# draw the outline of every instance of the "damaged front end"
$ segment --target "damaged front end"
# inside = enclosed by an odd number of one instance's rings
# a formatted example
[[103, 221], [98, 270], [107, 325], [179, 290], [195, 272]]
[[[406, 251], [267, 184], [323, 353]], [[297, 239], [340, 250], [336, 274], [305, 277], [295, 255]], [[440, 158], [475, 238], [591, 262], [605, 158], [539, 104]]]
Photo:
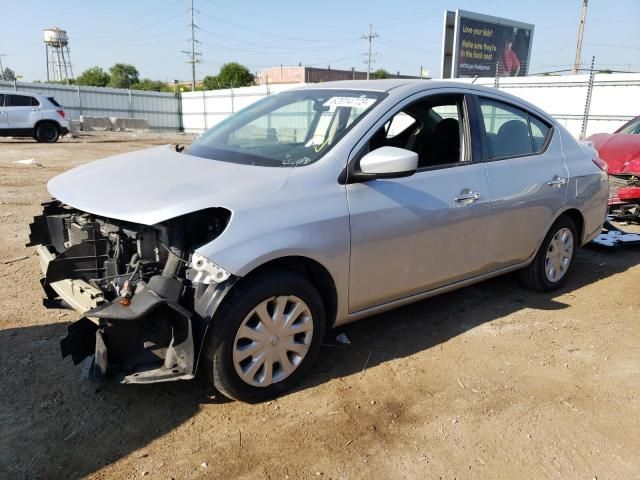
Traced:
[[61, 342], [62, 357], [71, 356], [75, 364], [86, 362], [85, 372], [93, 379], [113, 378], [124, 383], [147, 383], [193, 378], [209, 321], [223, 297], [235, 282], [236, 278], [196, 252], [196, 248], [213, 240], [226, 228], [231, 213], [221, 208], [206, 209], [150, 226], [108, 219], [80, 211], [56, 201], [43, 204], [43, 214], [34, 218], [28, 246], [36, 246], [44, 276], [41, 282], [46, 293], [45, 306], [59, 305], [63, 302], [82, 313], [84, 317], [68, 327], [68, 334]]
[[619, 221], [629, 221], [640, 222], [640, 175], [624, 174], [615, 175], [609, 174], [609, 214]]

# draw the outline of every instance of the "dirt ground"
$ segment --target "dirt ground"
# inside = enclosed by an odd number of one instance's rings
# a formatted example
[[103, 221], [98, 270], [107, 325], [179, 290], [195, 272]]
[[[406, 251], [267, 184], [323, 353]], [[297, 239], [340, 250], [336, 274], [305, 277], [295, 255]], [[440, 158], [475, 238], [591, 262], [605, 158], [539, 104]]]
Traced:
[[[571, 279], [561, 291], [551, 294], [531, 293], [520, 286], [513, 276], [506, 276], [413, 305], [329, 332], [316, 370], [299, 389], [275, 401], [257, 405], [228, 402], [210, 396], [194, 382], [142, 386], [100, 385], [79, 381], [80, 368], [60, 358], [58, 342], [77, 315], [70, 310], [47, 310], [42, 307], [38, 264], [32, 248], [25, 248], [30, 220], [40, 211], [39, 203], [47, 199], [46, 181], [56, 174], [93, 159], [159, 144], [190, 141], [188, 136], [114, 134], [89, 136], [46, 146], [26, 140], [0, 139], [0, 478], [182, 478], [349, 479], [372, 478], [487, 478], [628, 479], [640, 477], [640, 247], [611, 250], [592, 248], [580, 250]], [[337, 344], [336, 334], [346, 332], [352, 345]], [[13, 163], [33, 158], [34, 164]], [[7, 262], [26, 255], [27, 259]]]

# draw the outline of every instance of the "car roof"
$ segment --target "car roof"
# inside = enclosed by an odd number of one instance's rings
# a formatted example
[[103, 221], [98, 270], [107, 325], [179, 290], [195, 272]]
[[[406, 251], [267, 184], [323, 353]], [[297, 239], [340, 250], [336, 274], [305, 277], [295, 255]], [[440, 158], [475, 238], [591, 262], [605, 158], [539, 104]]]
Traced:
[[417, 79], [382, 79], [380, 80], [348, 80], [327, 82], [310, 84], [300, 87], [304, 89], [346, 89], [370, 91], [384, 92], [389, 93], [394, 90], [405, 92], [411, 90], [424, 90], [434, 88], [471, 88], [486, 91], [492, 91], [492, 89], [468, 83], [456, 81]]
[[46, 95], [39, 93], [23, 91], [9, 90], [4, 90], [0, 89], [0, 94], [13, 95], [23, 95], [35, 97], [46, 98], [50, 98], [51, 96], [50, 95]]
[[495, 88], [477, 85], [467, 82], [457, 81], [417, 79], [384, 79], [380, 80], [350, 80], [327, 82], [315, 84], [307, 84], [296, 89], [343, 89], [378, 92], [384, 92], [391, 96], [401, 98], [420, 92], [431, 90], [446, 88], [456, 89], [462, 91], [472, 91], [477, 94], [486, 94], [499, 97], [506, 101], [520, 106], [538, 114], [549, 121], [553, 121], [552, 117], [538, 107], [521, 98]]

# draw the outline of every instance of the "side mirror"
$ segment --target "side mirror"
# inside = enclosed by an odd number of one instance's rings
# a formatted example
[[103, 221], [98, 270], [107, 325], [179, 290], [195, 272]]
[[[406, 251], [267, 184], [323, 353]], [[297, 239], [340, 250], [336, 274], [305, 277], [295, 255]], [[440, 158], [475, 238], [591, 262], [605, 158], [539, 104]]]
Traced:
[[362, 180], [373, 178], [398, 178], [412, 175], [416, 171], [418, 164], [418, 154], [410, 150], [389, 146], [385, 146], [367, 153], [360, 161], [360, 176]]

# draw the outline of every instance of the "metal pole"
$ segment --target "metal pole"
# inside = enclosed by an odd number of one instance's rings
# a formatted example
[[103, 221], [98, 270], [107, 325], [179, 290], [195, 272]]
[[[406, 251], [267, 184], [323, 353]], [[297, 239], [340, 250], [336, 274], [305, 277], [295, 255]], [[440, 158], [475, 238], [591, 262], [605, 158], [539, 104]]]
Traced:
[[583, 40], [583, 36], [586, 17], [588, 0], [583, 0], [581, 16], [579, 26], [577, 45], [575, 61], [573, 70], [573, 74], [578, 74], [580, 69], [581, 59], [581, 53]]
[[70, 51], [68, 45], [67, 47], [67, 56], [69, 63], [68, 67], [70, 72], [70, 78], [73, 79], [74, 77], [71, 61], [70, 55]]
[[376, 32], [374, 34], [372, 24], [369, 24], [369, 33], [360, 37], [368, 40], [368, 46], [367, 75], [366, 79], [369, 80], [370, 78], [372, 58], [372, 44], [373, 38], [379, 37]]
[[207, 117], [206, 98], [206, 93], [203, 89], [202, 93], [203, 103], [203, 112], [204, 126], [204, 130], [207, 130]]
[[368, 61], [367, 76], [367, 80], [371, 79], [370, 78], [371, 66], [372, 46], [372, 24], [370, 24], [368, 40], [369, 45], [368, 54]]
[[69, 83], [69, 76], [67, 68], [67, 61], [65, 58], [64, 54], [64, 50], [65, 49], [61, 48], [61, 55], [63, 63], [65, 79], [64, 79], [66, 84], [68, 85]]
[[178, 128], [180, 132], [184, 132], [183, 116], [183, 112], [182, 103], [183, 99], [181, 90], [180, 92], [179, 90], [177, 94], [178, 103], [177, 107], [178, 121]]
[[47, 83], [51, 82], [50, 81], [49, 63], [49, 53], [48, 44], [45, 44], [46, 63], [47, 75]]
[[2, 62], [2, 57], [5, 56], [4, 54], [0, 54], [0, 80], [5, 80], [4, 75], [4, 68]]
[[134, 118], [133, 115], [133, 104], [132, 93], [130, 89], [128, 90], [129, 102], [129, 116], [130, 118]]
[[590, 106], [592, 95], [594, 79], [594, 69], [595, 57], [593, 55], [591, 65], [590, 74], [587, 87], [587, 93], [584, 113], [582, 126], [580, 135], [580, 139], [585, 138], [586, 134], [588, 119], [590, 110]]
[[494, 88], [498, 89], [499, 87], [499, 72], [500, 64], [499, 59], [496, 63], [495, 75], [494, 82]]
[[81, 86], [77, 85], [77, 97], [79, 109], [79, 115], [82, 116], [83, 114], [82, 106], [81, 95], [80, 87]]
[[194, 21], [194, 0], [190, 0], [191, 6], [191, 53], [192, 75], [192, 91], [195, 91], [196, 86], [195, 57], [195, 35], [194, 30], [195, 26]]

